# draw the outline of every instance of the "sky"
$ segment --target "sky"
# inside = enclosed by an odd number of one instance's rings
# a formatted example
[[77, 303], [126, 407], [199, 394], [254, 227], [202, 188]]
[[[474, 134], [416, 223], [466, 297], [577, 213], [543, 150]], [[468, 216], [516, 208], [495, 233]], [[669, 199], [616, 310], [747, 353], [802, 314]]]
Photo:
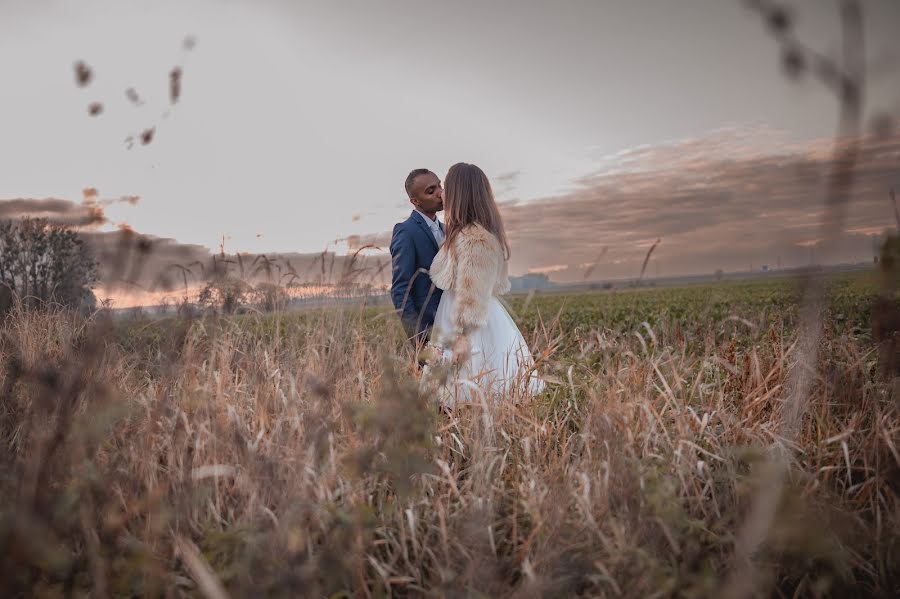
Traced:
[[[347, 250], [346, 238], [379, 240], [411, 210], [401, 186], [408, 170], [427, 166], [442, 176], [455, 161], [475, 162], [490, 176], [513, 242], [513, 274], [536, 270], [571, 279], [599, 252], [609, 257], [596, 276], [627, 276], [655, 238], [662, 238], [657, 257], [662, 274], [732, 270], [764, 261], [806, 261], [812, 233], [788, 222], [814, 221], [824, 150], [835, 129], [836, 100], [813, 79], [791, 80], [780, 67], [779, 50], [763, 23], [740, 0], [405, 1], [100, 1], [0, 0], [0, 72], [5, 73], [0, 105], [0, 165], [0, 212], [12, 202], [59, 200], [103, 213], [89, 225], [98, 233], [126, 224], [139, 232], [193, 247], [255, 253], [311, 253]], [[867, 53], [866, 120], [881, 112], [899, 118], [900, 1], [864, 1]], [[825, 56], [837, 56], [841, 45], [835, 0], [790, 1], [799, 38]], [[871, 195], [852, 216], [859, 237], [891, 224], [875, 201], [883, 186], [900, 185], [891, 146], [865, 187]], [[819, 174], [800, 185], [778, 165], [786, 158]], [[733, 244], [734, 231], [750, 218], [765, 232]], [[73, 64], [84, 60], [94, 75], [86, 87], [76, 85]], [[174, 105], [169, 98], [170, 71], [182, 68], [181, 95]], [[684, 169], [714, 183], [715, 193], [700, 194]], [[871, 240], [860, 238], [839, 260], [861, 257]], [[645, 173], [640, 186], [626, 176], [635, 159]], [[153, 139], [144, 146], [139, 134], [152, 127]], [[100, 115], [87, 114], [94, 101], [103, 104]], [[779, 210], [746, 210], [769, 202]], [[756, 176], [772, 177], [758, 189]]]

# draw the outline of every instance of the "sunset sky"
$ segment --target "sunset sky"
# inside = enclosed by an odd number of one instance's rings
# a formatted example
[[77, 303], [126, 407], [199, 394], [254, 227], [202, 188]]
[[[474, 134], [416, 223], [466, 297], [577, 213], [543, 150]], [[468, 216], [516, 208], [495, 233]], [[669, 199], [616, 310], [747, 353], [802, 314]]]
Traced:
[[[476, 162], [491, 178], [513, 242], [513, 274], [536, 270], [571, 280], [602, 254], [599, 277], [629, 276], [655, 238], [662, 238], [657, 257], [660, 274], [733, 270], [780, 259], [787, 265], [809, 259], [836, 110], [836, 100], [814, 79], [791, 81], [780, 68], [778, 47], [758, 17], [737, 0], [399, 1], [32, 1], [0, 0], [0, 71], [4, 76], [0, 107], [0, 218], [29, 205], [48, 213], [78, 213], [85, 196], [102, 215], [93, 226], [98, 233], [125, 222], [139, 232], [216, 250], [224, 234], [227, 251], [311, 253], [345, 249], [348, 235], [384, 243], [386, 231], [410, 212], [401, 184], [410, 169], [425, 166], [442, 176], [454, 161]], [[894, 137], [869, 144], [845, 252], [828, 260], [867, 259], [871, 235], [892, 224], [887, 195], [890, 185], [900, 188], [900, 142]], [[900, 119], [900, 1], [864, 1], [869, 66], [865, 119], [880, 112]], [[800, 38], [827, 57], [839, 54], [840, 38], [835, 0], [792, 1]], [[169, 72], [177, 65], [183, 68], [182, 95], [174, 107], [169, 104]], [[91, 66], [95, 77], [87, 87], [76, 86], [73, 65], [79, 59]], [[143, 146], [139, 133], [155, 126], [153, 141]], [[100, 115], [88, 116], [91, 102], [103, 103]], [[52, 198], [63, 204], [27, 204]]]

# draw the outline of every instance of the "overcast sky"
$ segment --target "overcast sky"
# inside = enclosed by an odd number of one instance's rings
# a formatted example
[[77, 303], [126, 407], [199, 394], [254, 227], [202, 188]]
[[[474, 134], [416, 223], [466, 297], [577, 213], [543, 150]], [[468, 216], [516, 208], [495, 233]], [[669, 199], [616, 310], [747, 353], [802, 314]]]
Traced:
[[[493, 180], [499, 201], [518, 201], [514, 219], [527, 230], [529, 200], [537, 207], [561, 199], [596, 197], [596, 185], [585, 191], [584, 180], [637, 148], [678, 147], [693, 140], [715, 139], [709, 152], [771, 154], [829, 136], [834, 130], [836, 103], [815, 81], [789, 82], [780, 69], [777, 46], [759, 20], [737, 0], [375, 1], [50, 1], [0, 0], [0, 133], [0, 200], [57, 198], [81, 202], [84, 188], [96, 188], [101, 199], [141, 198], [104, 207], [111, 226], [126, 221], [138, 231], [216, 249], [223, 234], [230, 252], [317, 252], [344, 236], [385, 232], [410, 212], [401, 185], [409, 169], [425, 166], [442, 175], [457, 160], [478, 163]], [[895, 62], [900, 56], [900, 1], [865, 1], [868, 54], [874, 69], [868, 85], [867, 110], [900, 115], [900, 89]], [[825, 55], [837, 55], [840, 40], [834, 0], [794, 1], [800, 37]], [[575, 257], [538, 255], [522, 250], [518, 271], [579, 262]], [[169, 105], [169, 73], [176, 64], [184, 70], [179, 103]], [[76, 86], [73, 63], [84, 60], [95, 74], [87, 87]], [[155, 126], [152, 143], [127, 145], [126, 139]], [[662, 172], [671, 172], [671, 154], [652, 152]], [[630, 206], [597, 201], [605, 215]], [[91, 102], [102, 102], [104, 112], [92, 118], [87, 112]], [[128, 87], [138, 92], [139, 106], [125, 97]], [[191, 51], [182, 44], [188, 35], [197, 42]], [[658, 236], [648, 228], [640, 238]], [[556, 218], [571, 212], [562, 205]]]

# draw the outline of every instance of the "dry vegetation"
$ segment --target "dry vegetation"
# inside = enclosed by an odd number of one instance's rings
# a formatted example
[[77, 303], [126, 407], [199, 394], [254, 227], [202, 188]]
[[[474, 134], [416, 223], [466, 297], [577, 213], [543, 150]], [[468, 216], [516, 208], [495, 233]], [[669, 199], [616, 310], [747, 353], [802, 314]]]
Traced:
[[[768, 313], [738, 302], [733, 310], [672, 312], [645, 325], [581, 318], [578, 327], [566, 323], [567, 315], [583, 307], [666, 302], [664, 289], [574, 298], [569, 306], [558, 297], [512, 304], [552, 386], [534, 400], [510, 398], [441, 416], [418, 390], [412, 360], [391, 314], [364, 307], [220, 318], [117, 321], [103, 310], [86, 319], [67, 312], [15, 312], [2, 325], [0, 508], [0, 594], [14, 595], [316, 596], [717, 596], [732, 569], [736, 535], [754, 524], [745, 518], [779, 444], [785, 381], [796, 357], [794, 316], [765, 295]], [[878, 372], [875, 345], [857, 323], [866, 319], [869, 302], [857, 301], [858, 319], [846, 318], [844, 305], [829, 317], [814, 387], [772, 527], [764, 528], [752, 586], [760, 596], [889, 595], [900, 588], [900, 424], [896, 388]]]

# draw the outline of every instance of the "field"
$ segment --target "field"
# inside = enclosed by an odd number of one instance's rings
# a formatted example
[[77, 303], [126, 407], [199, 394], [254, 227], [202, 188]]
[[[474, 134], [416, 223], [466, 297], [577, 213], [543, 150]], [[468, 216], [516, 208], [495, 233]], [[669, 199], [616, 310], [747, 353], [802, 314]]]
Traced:
[[[871, 323], [875, 280], [866, 274], [830, 278], [825, 334], [810, 400], [795, 438], [782, 435], [785, 385], [796, 359], [798, 288], [791, 280], [561, 295], [515, 296], [507, 301], [536, 355], [549, 389], [537, 398], [509, 397], [442, 415], [419, 389], [414, 361], [393, 314], [380, 307], [344, 307], [258, 315], [114, 319], [108, 314], [14, 312], [2, 324], [0, 507], [0, 594], [14, 595], [173, 596], [517, 596], [697, 597], [890, 595], [900, 589], [900, 419], [895, 382], [879, 370]], [[769, 520], [755, 518], [771, 489], [777, 488]], [[781, 478], [772, 448], [788, 447], [787, 470]]]

